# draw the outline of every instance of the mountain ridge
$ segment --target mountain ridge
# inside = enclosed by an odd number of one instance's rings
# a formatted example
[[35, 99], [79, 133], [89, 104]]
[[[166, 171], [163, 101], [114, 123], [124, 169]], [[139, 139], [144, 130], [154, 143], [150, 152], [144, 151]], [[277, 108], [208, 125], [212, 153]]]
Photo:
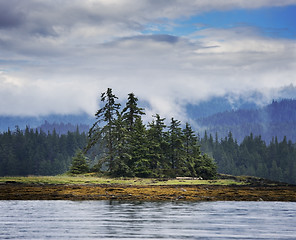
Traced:
[[280, 101], [274, 101], [270, 104], [262, 108], [254, 109], [243, 109], [228, 111], [217, 113], [208, 117], [195, 119], [196, 123], [200, 126], [200, 128], [207, 131], [207, 133], [214, 135], [217, 133], [219, 137], [223, 138], [228, 135], [229, 132], [232, 132], [234, 138], [240, 142], [251, 133], [254, 135], [260, 135], [267, 143], [271, 141], [273, 137], [277, 137], [282, 140], [286, 136], [288, 140], [296, 141], [296, 100], [292, 99], [284, 99]]
[[[296, 129], [296, 105], [294, 96], [296, 96], [296, 87], [291, 85], [282, 89], [278, 90], [274, 96], [278, 96], [274, 101], [267, 102], [262, 93], [256, 92], [250, 92], [244, 95], [228, 94], [218, 97], [214, 97], [205, 101], [196, 104], [192, 103], [186, 105], [186, 116], [200, 134], [205, 131], [213, 135], [218, 134], [219, 138], [225, 137], [231, 131], [235, 139], [241, 142], [243, 138], [251, 133], [255, 135], [260, 135], [268, 144], [275, 135], [281, 140], [284, 136], [296, 143], [296, 132], [292, 129]], [[84, 112], [79, 114], [67, 114], [69, 115], [53, 114], [35, 117], [15, 116], [0, 116], [0, 133], [8, 130], [12, 130], [17, 126], [21, 129], [29, 128], [41, 130], [45, 132], [52, 132], [54, 127], [59, 134], [76, 131], [78, 125], [80, 132], [86, 132], [95, 121], [95, 117]], [[282, 96], [290, 96], [286, 99]]]

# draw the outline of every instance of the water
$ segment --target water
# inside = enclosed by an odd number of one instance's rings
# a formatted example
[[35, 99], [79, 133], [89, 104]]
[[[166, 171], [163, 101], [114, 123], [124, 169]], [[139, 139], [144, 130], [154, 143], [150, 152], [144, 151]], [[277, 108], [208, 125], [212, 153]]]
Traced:
[[179, 202], [145, 202], [141, 203], [125, 202], [94, 201], [0, 201], [0, 239], [296, 239], [296, 203], [276, 202]]

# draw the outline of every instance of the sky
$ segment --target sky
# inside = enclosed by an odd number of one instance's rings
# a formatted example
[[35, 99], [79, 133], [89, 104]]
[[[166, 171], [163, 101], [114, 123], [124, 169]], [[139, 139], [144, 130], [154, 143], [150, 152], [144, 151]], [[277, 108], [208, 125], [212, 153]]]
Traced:
[[112, 88], [115, 95], [124, 103], [128, 93], [132, 92], [147, 105], [146, 112], [148, 116], [157, 113], [168, 118], [174, 117], [178, 119], [186, 118], [185, 107], [187, 103], [196, 104], [214, 97], [227, 94], [246, 95], [251, 91], [259, 91], [271, 99], [276, 90], [296, 83], [296, 0], [150, 0], [8, 0], [0, 0], [0, 115], [37, 116], [51, 114], [78, 114], [83, 112], [93, 115], [99, 107], [99, 95], [108, 88]]

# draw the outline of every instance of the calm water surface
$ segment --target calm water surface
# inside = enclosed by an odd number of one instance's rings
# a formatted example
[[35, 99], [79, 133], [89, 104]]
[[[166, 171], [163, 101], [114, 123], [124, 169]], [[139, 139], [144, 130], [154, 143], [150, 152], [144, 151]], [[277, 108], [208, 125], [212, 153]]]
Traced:
[[179, 203], [169, 202], [162, 203], [152, 202], [137, 203], [129, 202], [88, 201], [0, 201], [0, 239], [296, 239], [296, 203], [274, 202], [184, 202]]

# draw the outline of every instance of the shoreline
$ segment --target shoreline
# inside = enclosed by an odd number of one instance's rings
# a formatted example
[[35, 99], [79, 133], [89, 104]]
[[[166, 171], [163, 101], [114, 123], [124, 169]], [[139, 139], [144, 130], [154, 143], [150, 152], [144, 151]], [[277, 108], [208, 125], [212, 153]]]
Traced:
[[296, 202], [296, 185], [260, 185], [256, 184], [244, 185], [208, 185], [204, 184], [200, 185], [138, 185], [112, 184], [54, 184], [32, 183], [26, 183], [6, 182], [0, 184], [0, 200], [88, 200], [107, 200], [130, 201], [283, 201]]

